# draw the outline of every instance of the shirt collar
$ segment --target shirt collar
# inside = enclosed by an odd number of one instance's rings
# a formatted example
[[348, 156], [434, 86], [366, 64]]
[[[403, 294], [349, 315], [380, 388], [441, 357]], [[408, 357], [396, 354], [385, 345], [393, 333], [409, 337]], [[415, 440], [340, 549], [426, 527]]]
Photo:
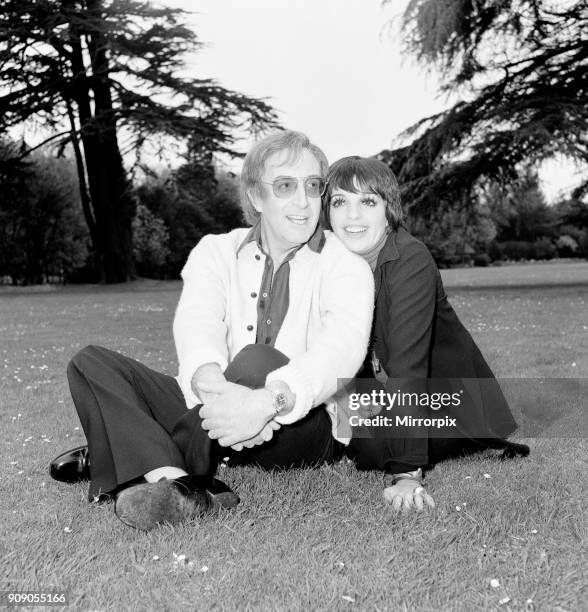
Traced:
[[[326, 239], [323, 229], [319, 224], [310, 238], [307, 243], [301, 245], [293, 251], [293, 255], [306, 245], [315, 253], [320, 253], [325, 245]], [[256, 242], [259, 249], [265, 253], [261, 241], [261, 219], [258, 219], [254, 226], [253, 225], [236, 251], [238, 256], [247, 243]]]
[[256, 242], [260, 250], [262, 250], [261, 243], [261, 232], [260, 219], [251, 228], [240, 245], [237, 250], [237, 256], [245, 246], [247, 244], [251, 242]]
[[396, 230], [390, 231], [387, 239], [379, 254], [376, 266], [377, 269], [387, 262], [396, 260], [400, 258], [400, 255], [397, 244], [397, 238], [398, 232], [405, 231], [401, 226]]

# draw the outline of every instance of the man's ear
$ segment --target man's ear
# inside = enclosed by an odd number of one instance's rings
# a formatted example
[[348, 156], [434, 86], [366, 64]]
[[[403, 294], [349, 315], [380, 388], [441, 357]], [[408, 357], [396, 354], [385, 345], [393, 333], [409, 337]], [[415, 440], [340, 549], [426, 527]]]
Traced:
[[255, 192], [254, 190], [247, 190], [247, 196], [250, 202], [253, 207], [257, 212], [262, 213], [263, 211], [263, 207], [261, 199]]

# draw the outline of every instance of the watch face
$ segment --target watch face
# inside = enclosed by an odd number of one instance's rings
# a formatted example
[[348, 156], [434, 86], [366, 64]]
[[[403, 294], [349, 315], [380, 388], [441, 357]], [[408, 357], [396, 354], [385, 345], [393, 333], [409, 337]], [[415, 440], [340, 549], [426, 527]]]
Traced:
[[282, 412], [287, 406], [287, 402], [286, 395], [281, 392], [275, 394], [274, 399], [274, 407], [277, 413]]

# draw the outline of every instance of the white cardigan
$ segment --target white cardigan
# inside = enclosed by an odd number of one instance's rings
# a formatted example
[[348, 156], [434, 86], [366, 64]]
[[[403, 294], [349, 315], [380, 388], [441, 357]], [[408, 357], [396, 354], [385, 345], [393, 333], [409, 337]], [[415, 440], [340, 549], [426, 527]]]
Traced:
[[[288, 364], [270, 373], [265, 381], [279, 380], [287, 383], [296, 396], [295, 406], [291, 412], [275, 419], [283, 424], [293, 423], [304, 417], [312, 407], [328, 400], [337, 391], [337, 379], [354, 377], [363, 361], [369, 340], [374, 298], [373, 274], [366, 261], [347, 250], [332, 232], [325, 231], [326, 241], [321, 253], [314, 252], [305, 244], [290, 261], [289, 306], [274, 346], [291, 360]], [[173, 330], [179, 365], [178, 381], [189, 409], [200, 402], [192, 390], [191, 381], [196, 370], [205, 363], [218, 362], [222, 371], [244, 346], [255, 343], [257, 323], [257, 299], [251, 296], [259, 291], [266, 257], [255, 241], [248, 242], [239, 250], [250, 228], [239, 228], [227, 234], [205, 236], [192, 251], [182, 272], [184, 285], [175, 315]]]

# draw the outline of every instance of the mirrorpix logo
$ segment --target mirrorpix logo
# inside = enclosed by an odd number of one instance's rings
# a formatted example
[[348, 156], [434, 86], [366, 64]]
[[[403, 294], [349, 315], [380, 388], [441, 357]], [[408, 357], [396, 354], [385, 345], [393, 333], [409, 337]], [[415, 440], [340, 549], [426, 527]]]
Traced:
[[[350, 393], [349, 398], [349, 411], [357, 411], [365, 409], [372, 414], [370, 409], [378, 408], [378, 414], [383, 409], [390, 411], [401, 408], [422, 407], [437, 411], [442, 408], [460, 406], [463, 389], [454, 393], [430, 393], [402, 392], [400, 389], [392, 393], [381, 390], [373, 390], [368, 393]], [[392, 417], [379, 414], [368, 417], [352, 414], [349, 418], [349, 422], [352, 427], [365, 426], [426, 427], [444, 428], [457, 426], [456, 419], [448, 416], [441, 417], [419, 418], [408, 415], [397, 414]]]

